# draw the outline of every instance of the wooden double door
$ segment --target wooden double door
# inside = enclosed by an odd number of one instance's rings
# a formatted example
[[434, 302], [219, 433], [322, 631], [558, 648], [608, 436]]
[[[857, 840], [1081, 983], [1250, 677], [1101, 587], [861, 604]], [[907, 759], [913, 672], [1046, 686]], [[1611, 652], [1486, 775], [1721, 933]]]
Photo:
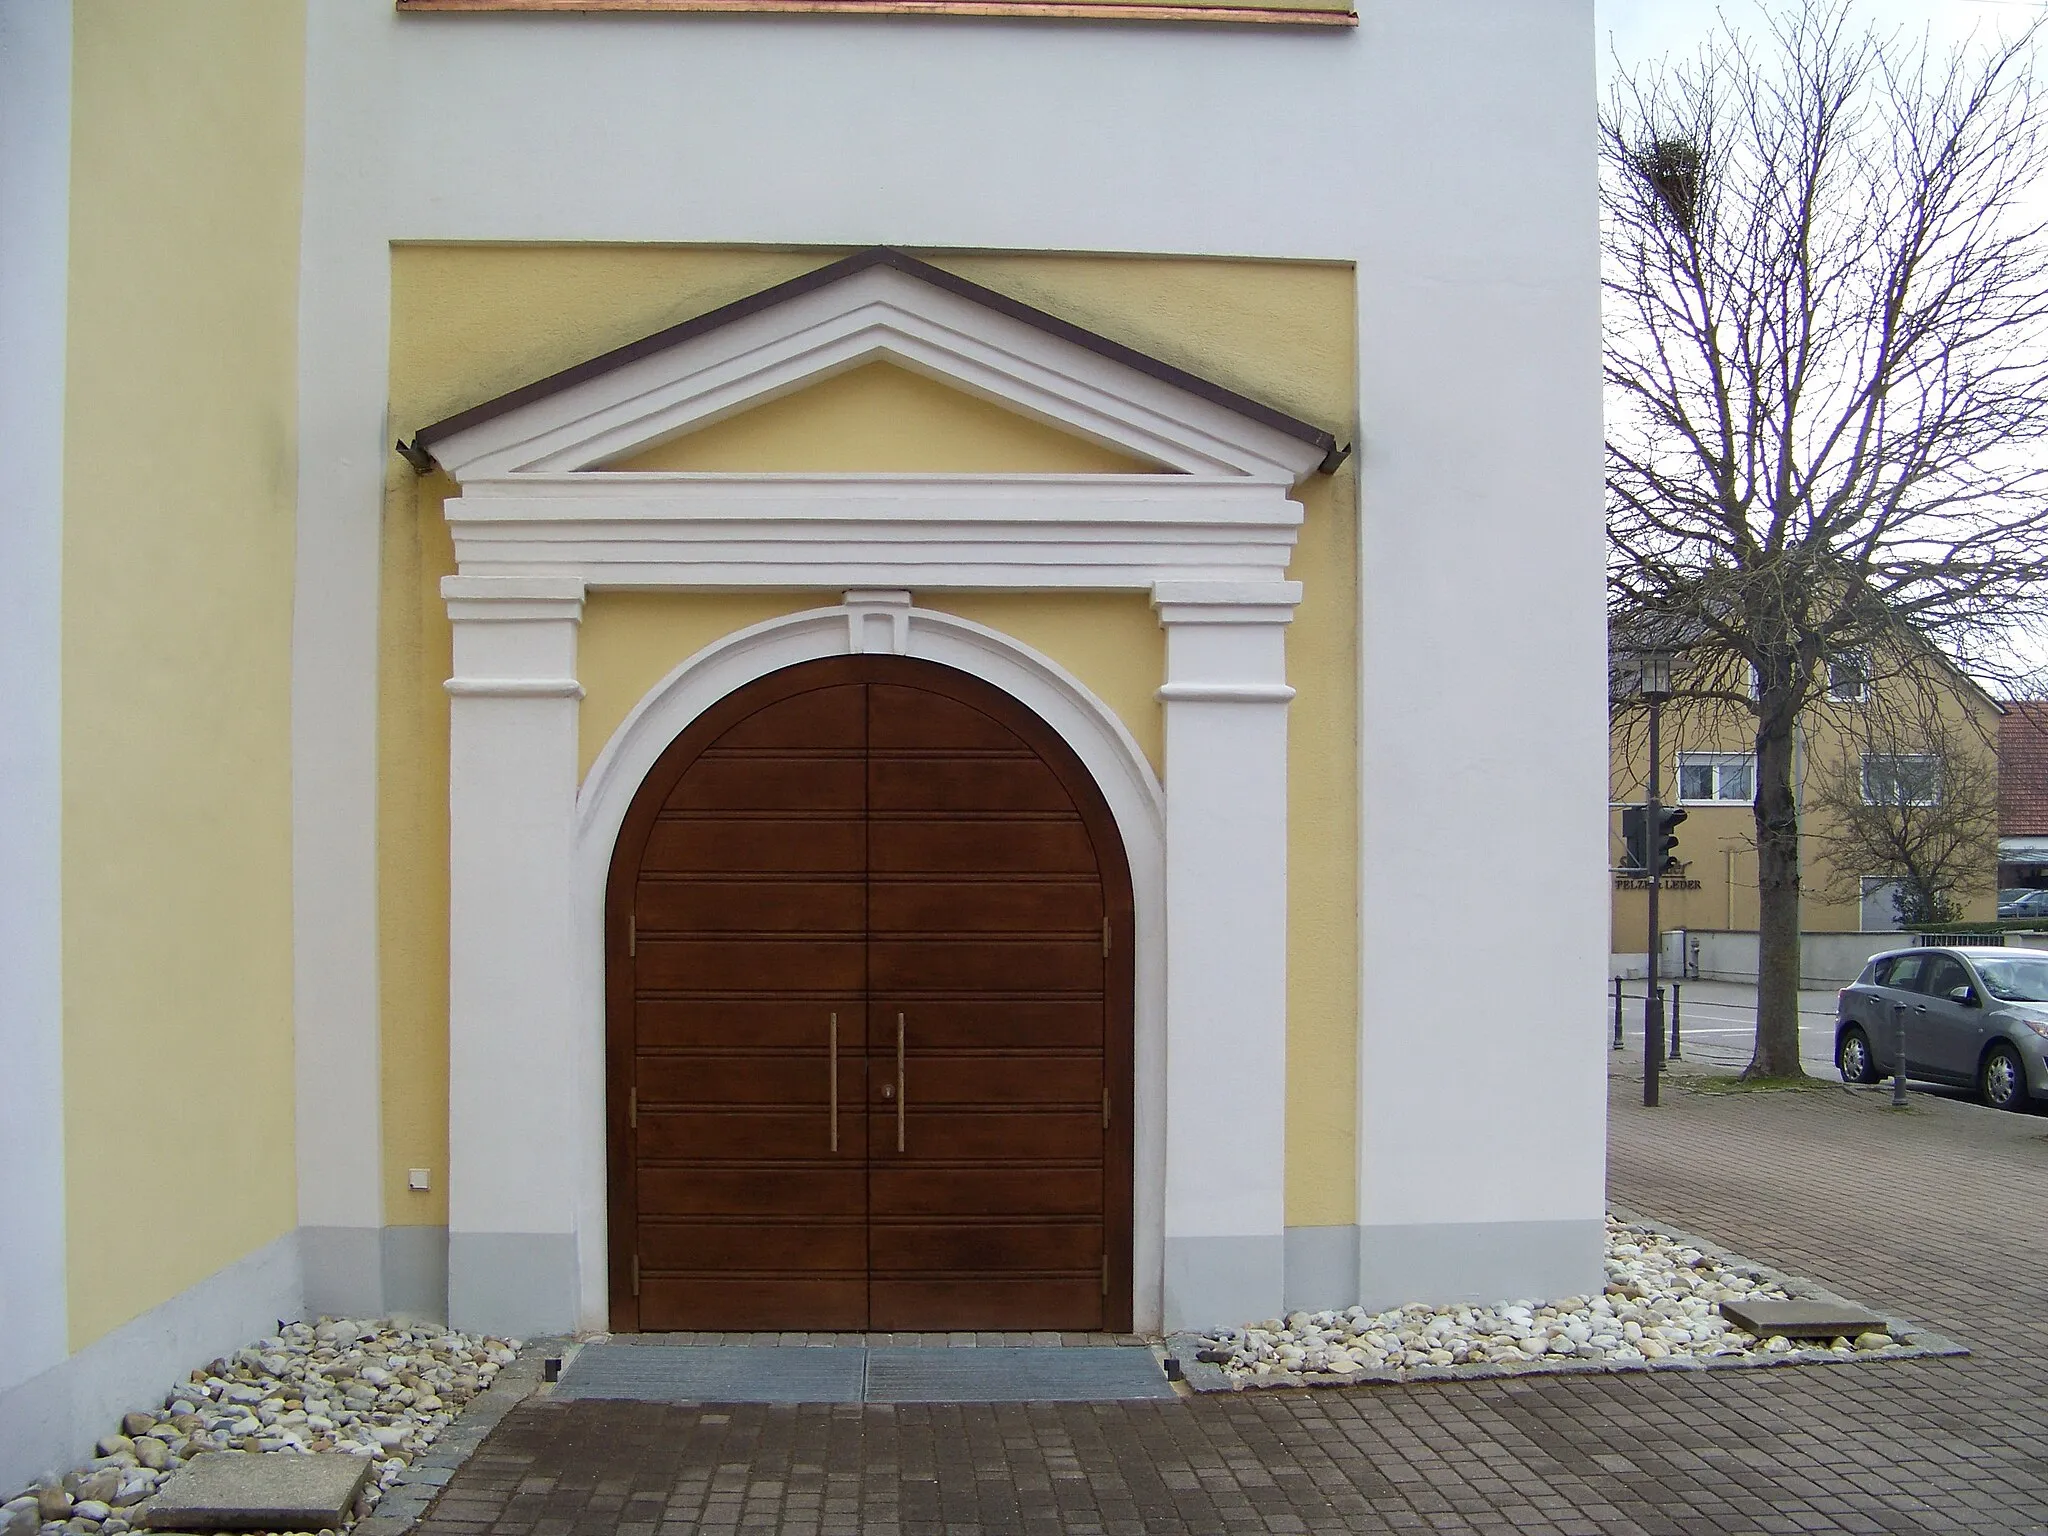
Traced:
[[1041, 719], [987, 683], [936, 664], [887, 656], [830, 658], [773, 673], [715, 705], [668, 748], [637, 795], [617, 843], [608, 893], [608, 1069], [612, 1326], [628, 1330], [1128, 1329], [1131, 1303], [1131, 893], [1127, 862], [1104, 801], [1078, 759]]

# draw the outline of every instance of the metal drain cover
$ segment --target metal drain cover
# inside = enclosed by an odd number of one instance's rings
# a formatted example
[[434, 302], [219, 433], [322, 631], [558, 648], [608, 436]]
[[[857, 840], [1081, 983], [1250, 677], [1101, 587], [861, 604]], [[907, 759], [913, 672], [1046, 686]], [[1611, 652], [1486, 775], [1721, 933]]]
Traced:
[[1153, 1352], [1142, 1347], [1028, 1347], [922, 1348], [594, 1345], [581, 1349], [552, 1390], [557, 1400], [604, 1399], [678, 1403], [948, 1403], [1116, 1400], [1175, 1396]]
[[684, 1347], [678, 1346], [585, 1346], [564, 1371], [553, 1392], [555, 1399], [617, 1399], [662, 1402], [860, 1403], [866, 1351], [861, 1348], [744, 1346]]
[[878, 1403], [955, 1403], [1047, 1401], [1106, 1401], [1176, 1396], [1159, 1363], [1149, 1348], [1113, 1347], [1074, 1347], [878, 1348], [868, 1351], [866, 1401]]

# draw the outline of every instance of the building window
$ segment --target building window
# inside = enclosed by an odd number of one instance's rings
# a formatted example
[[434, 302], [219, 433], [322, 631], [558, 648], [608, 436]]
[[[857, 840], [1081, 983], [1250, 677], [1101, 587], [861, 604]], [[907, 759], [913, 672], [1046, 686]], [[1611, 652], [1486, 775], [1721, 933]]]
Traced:
[[1851, 653], [1842, 657], [1830, 659], [1828, 663], [1828, 697], [1831, 702], [1846, 703], [1859, 703], [1868, 701], [1870, 674], [1868, 657], [1860, 653]]
[[1754, 758], [1749, 754], [1682, 753], [1678, 757], [1678, 775], [1680, 798], [1684, 802], [1707, 803], [1748, 803], [1754, 798]]
[[1940, 782], [1939, 761], [1934, 756], [1866, 753], [1862, 759], [1862, 789], [1864, 802], [1875, 805], [1926, 806], [1938, 803]]

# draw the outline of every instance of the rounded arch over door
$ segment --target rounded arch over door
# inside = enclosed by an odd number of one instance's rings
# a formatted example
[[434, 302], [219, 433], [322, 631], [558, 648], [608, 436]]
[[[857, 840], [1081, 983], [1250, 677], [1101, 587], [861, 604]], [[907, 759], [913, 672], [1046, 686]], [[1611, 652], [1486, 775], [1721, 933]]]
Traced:
[[1100, 789], [1060, 734], [1008, 693], [954, 668], [901, 656], [866, 654], [799, 663], [759, 678], [706, 709], [662, 753], [633, 797], [614, 848], [606, 894], [607, 1137], [611, 1324], [618, 1329], [1128, 1328], [1132, 1293], [1132, 881], [1123, 843]]

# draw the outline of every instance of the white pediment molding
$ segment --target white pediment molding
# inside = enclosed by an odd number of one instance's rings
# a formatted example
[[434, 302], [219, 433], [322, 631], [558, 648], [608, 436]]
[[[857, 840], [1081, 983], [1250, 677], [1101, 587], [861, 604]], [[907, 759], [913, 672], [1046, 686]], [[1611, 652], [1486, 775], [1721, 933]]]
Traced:
[[[462, 487], [445, 508], [464, 575], [575, 577], [592, 586], [1146, 587], [1171, 578], [1276, 580], [1285, 570], [1302, 514], [1290, 487], [1334, 458], [1329, 434], [893, 252], [871, 252], [424, 430], [408, 456], [432, 459]], [[1151, 465], [1162, 472], [1130, 474], [966, 474], [617, 472], [601, 467], [873, 361], [886, 361]]]

